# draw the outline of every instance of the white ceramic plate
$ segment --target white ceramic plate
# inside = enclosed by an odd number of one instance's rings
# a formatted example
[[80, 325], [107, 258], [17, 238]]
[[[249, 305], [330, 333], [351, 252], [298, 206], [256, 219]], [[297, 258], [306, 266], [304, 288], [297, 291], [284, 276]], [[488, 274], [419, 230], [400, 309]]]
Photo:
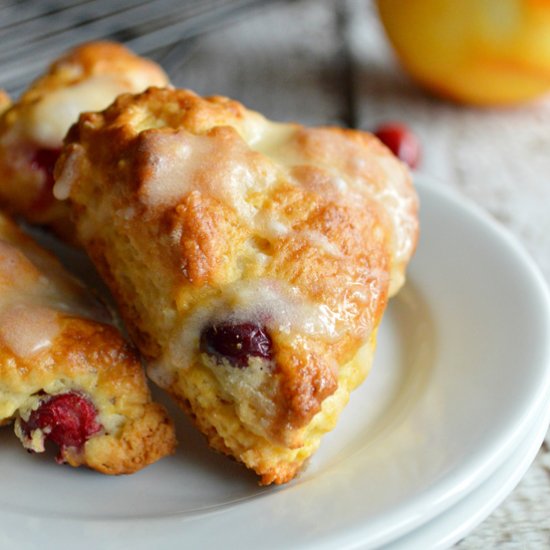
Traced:
[[81, 548], [218, 548], [222, 541], [224, 548], [321, 548], [372, 547], [395, 540], [448, 509], [486, 480], [511, 454], [528, 432], [550, 389], [550, 305], [545, 285], [530, 260], [508, 235], [475, 209], [420, 180], [422, 237], [405, 289], [392, 303], [383, 322], [374, 370], [365, 384], [354, 393], [337, 429], [326, 437], [320, 450], [301, 477], [283, 488], [257, 488], [254, 477], [236, 464], [209, 451], [198, 435], [179, 417], [180, 452], [134, 476], [112, 479], [91, 472], [59, 467], [46, 458], [24, 454], [8, 428], [1, 432], [0, 467], [4, 473], [0, 495], [0, 547], [33, 546], [58, 548], [76, 544]]
[[416, 529], [395, 541], [383, 546], [383, 550], [402, 550], [421, 549], [440, 550], [448, 548], [462, 538], [489, 516], [515, 487], [528, 469], [538, 452], [547, 432], [550, 420], [550, 409], [548, 403], [544, 403], [533, 424], [520, 444], [496, 471], [484, 482], [452, 507]]

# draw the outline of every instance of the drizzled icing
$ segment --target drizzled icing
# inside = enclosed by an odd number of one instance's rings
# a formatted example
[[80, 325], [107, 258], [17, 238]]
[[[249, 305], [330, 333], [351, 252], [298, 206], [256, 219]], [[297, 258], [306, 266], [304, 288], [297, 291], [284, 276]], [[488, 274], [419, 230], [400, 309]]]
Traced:
[[[278, 210], [269, 214], [255, 207], [251, 195], [260, 194], [280, 180], [302, 187], [309, 192], [322, 195], [335, 202], [354, 207], [363, 203], [365, 196], [383, 206], [393, 227], [392, 255], [396, 264], [409, 258], [412, 249], [416, 224], [414, 194], [409, 190], [407, 172], [393, 159], [384, 157], [386, 151], [369, 150], [364, 145], [323, 129], [307, 130], [295, 125], [272, 123], [254, 112], [240, 124], [218, 127], [203, 135], [196, 135], [184, 129], [145, 132], [141, 137], [145, 169], [141, 175], [140, 198], [152, 210], [175, 204], [190, 192], [196, 190], [214, 197], [238, 214], [240, 222], [250, 227], [256, 234], [269, 239], [292, 238], [307, 241], [320, 252], [336, 260], [345, 258], [341, 248], [324, 233], [311, 229], [293, 230]], [[296, 289], [273, 282], [240, 282], [224, 288], [222, 296], [186, 316], [172, 334], [167, 355], [160, 361], [173, 365], [188, 365], [204, 326], [221, 321], [259, 323], [285, 335], [310, 335], [330, 342], [350, 330], [367, 335], [373, 327], [353, 326], [359, 317], [358, 304], [376, 300], [388, 277], [382, 270], [372, 269], [362, 277], [363, 281], [340, 281], [347, 289], [343, 301], [337, 304], [313, 303]], [[151, 367], [151, 373], [165, 385], [169, 383], [160, 364]], [[393, 276], [396, 287], [400, 283], [398, 270]]]
[[302, 237], [306, 239], [320, 251], [323, 251], [330, 256], [337, 258], [343, 258], [343, 255], [338, 246], [329, 240], [326, 235], [318, 231], [310, 230], [304, 230], [299, 233]]
[[78, 119], [80, 112], [104, 110], [120, 93], [128, 91], [128, 86], [115, 75], [98, 75], [86, 79], [72, 85], [52, 91], [42, 97], [34, 107], [28, 112], [25, 127], [27, 135], [37, 144], [45, 147], [60, 146], [68, 128]]
[[181, 325], [177, 327], [172, 336], [168, 354], [169, 364], [185, 366], [189, 364], [193, 353], [197, 348], [201, 332], [205, 326], [222, 322], [244, 322], [264, 324], [270, 329], [287, 335], [298, 334], [320, 335], [333, 340], [337, 335], [336, 327], [333, 319], [323, 313], [322, 307], [300, 300], [295, 290], [283, 286], [280, 282], [263, 281], [238, 282], [225, 289], [223, 295], [185, 317]]
[[16, 355], [23, 358], [31, 356], [43, 349], [51, 346], [59, 331], [58, 313], [53, 308], [24, 304], [16, 304], [3, 307], [0, 311], [0, 340]]
[[82, 286], [64, 271], [60, 264], [32, 243], [24, 241], [18, 246], [0, 238], [0, 340], [17, 356], [28, 357], [50, 346], [60, 331], [59, 318], [60, 313], [84, 317], [105, 322], [109, 321], [110, 315], [95, 299], [91, 298]]
[[250, 130], [251, 122], [246, 128], [252, 139], [250, 146], [288, 169], [293, 175], [292, 179], [313, 192], [325, 195], [338, 202], [352, 202], [359, 196], [369, 197], [383, 205], [393, 226], [393, 257], [396, 262], [402, 262], [410, 257], [414, 244], [411, 235], [415, 234], [416, 220], [416, 195], [410, 191], [407, 172], [401, 164], [384, 152], [368, 150], [363, 145], [325, 128], [306, 129], [292, 124], [273, 123], [254, 113], [255, 131]]
[[[169, 384], [169, 378], [163, 378], [162, 372], [164, 368], [184, 367], [190, 364], [193, 355], [198, 347], [201, 331], [207, 326], [224, 322], [235, 323], [255, 323], [265, 326], [271, 333], [275, 332], [290, 340], [304, 336], [309, 336], [327, 341], [335, 341], [345, 332], [350, 332], [349, 320], [356, 316], [355, 305], [346, 302], [339, 304], [338, 308], [332, 308], [325, 304], [317, 304], [306, 300], [299, 290], [280, 281], [256, 280], [254, 281], [239, 281], [225, 288], [223, 294], [185, 316], [171, 334], [168, 352], [158, 364], [152, 365], [150, 374], [164, 386]], [[356, 293], [363, 293], [360, 299], [368, 300], [368, 288], [362, 286], [352, 291]], [[357, 331], [369, 330], [373, 327], [356, 326]], [[375, 272], [374, 277], [387, 277], [387, 273]]]
[[26, 286], [30, 283], [34, 283], [40, 278], [40, 272], [28, 258], [24, 255], [22, 251], [5, 241], [0, 239], [0, 285]]
[[65, 200], [69, 198], [72, 187], [78, 175], [84, 156], [82, 147], [78, 146], [74, 146], [66, 156], [62, 173], [55, 183], [53, 189], [53, 193], [56, 199], [61, 200]]
[[23, 127], [25, 134], [41, 147], [56, 147], [61, 146], [64, 136], [71, 125], [77, 121], [80, 113], [88, 111], [101, 111], [107, 107], [122, 93], [138, 93], [151, 86], [166, 86], [168, 82], [164, 73], [156, 68], [130, 64], [122, 70], [101, 73], [83, 77], [83, 67], [78, 64], [64, 64], [64, 69], [70, 77], [74, 78], [76, 82], [48, 91], [25, 113]]
[[[270, 122], [257, 113], [250, 112], [243, 122], [217, 128], [204, 135], [195, 135], [183, 129], [160, 133], [151, 133], [144, 137], [144, 146], [151, 169], [144, 176], [143, 199], [151, 207], [172, 204], [194, 188], [212, 195], [237, 212], [241, 221], [252, 227], [260, 235], [268, 238], [290, 235], [290, 229], [283, 219], [268, 219], [254, 208], [249, 200], [250, 192], [260, 193], [280, 179], [302, 186], [310, 192], [321, 194], [334, 201], [346, 204], [357, 204], [363, 196], [372, 199], [384, 208], [393, 227], [392, 256], [397, 264], [407, 260], [413, 250], [416, 224], [416, 197], [410, 189], [406, 170], [383, 150], [377, 150], [327, 129], [306, 129], [296, 125]], [[306, 232], [300, 237], [314, 241], [324, 251], [335, 257], [339, 254], [338, 248], [325, 237], [312, 238]]]
[[219, 128], [207, 135], [195, 135], [183, 129], [172, 132], [152, 133], [143, 135], [143, 148], [146, 152], [148, 169], [141, 188], [142, 200], [152, 208], [172, 204], [191, 191], [197, 189], [216, 198], [237, 212], [243, 222], [253, 226], [257, 210], [246, 200], [250, 191], [260, 192], [262, 186], [268, 186], [270, 182], [265, 180], [260, 157], [249, 149], [231, 128]]

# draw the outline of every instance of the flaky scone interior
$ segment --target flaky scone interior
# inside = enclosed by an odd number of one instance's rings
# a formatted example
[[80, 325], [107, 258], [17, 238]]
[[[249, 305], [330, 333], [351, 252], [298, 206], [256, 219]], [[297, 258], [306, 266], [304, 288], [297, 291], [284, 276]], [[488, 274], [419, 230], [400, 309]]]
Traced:
[[6, 216], [0, 214], [0, 424], [8, 424], [14, 421], [16, 433], [25, 448], [34, 452], [42, 452], [49, 440], [59, 447], [58, 460], [74, 466], [85, 465], [105, 474], [125, 474], [132, 473], [174, 451], [175, 435], [173, 425], [164, 408], [152, 401], [141, 364], [134, 350], [125, 342], [116, 328], [110, 324], [110, 314], [82, 285], [68, 274], [57, 260], [27, 236]]
[[138, 57], [119, 44], [108, 42], [90, 42], [74, 48], [53, 63], [44, 75], [31, 84], [28, 90], [0, 118], [0, 206], [11, 213], [22, 216], [32, 223], [49, 225], [67, 240], [72, 240], [72, 231], [69, 221], [67, 205], [55, 201], [52, 194], [54, 166], [59, 154], [64, 136], [81, 112], [105, 109], [120, 93], [139, 92], [150, 86], [168, 86], [168, 78], [160, 67], [151, 61]]
[[150, 361], [149, 374], [156, 383], [171, 393], [205, 434], [211, 446], [238, 459], [259, 474], [264, 485], [291, 480], [319, 444], [322, 434], [332, 429], [353, 388], [361, 382], [370, 367], [376, 332], [389, 295], [400, 287], [417, 239], [417, 199], [406, 168], [371, 134], [334, 128], [309, 129], [296, 124], [275, 123], [224, 97], [202, 98], [189, 91], [150, 89], [142, 94], [122, 96], [103, 113], [84, 114], [70, 132], [57, 169], [56, 196], [71, 201], [79, 238], [113, 292], [135, 342]]

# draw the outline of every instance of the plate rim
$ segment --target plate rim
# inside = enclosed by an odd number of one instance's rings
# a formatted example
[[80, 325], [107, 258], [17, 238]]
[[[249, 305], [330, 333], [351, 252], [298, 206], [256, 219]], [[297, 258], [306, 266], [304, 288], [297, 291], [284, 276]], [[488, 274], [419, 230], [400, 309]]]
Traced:
[[[410, 543], [407, 539], [412, 535], [418, 535], [419, 531], [424, 538], [423, 547], [429, 547], [433, 550], [440, 548], [447, 548], [455, 544], [483, 522], [506, 498], [514, 490], [533, 463], [544, 440], [550, 424], [550, 408], [543, 403], [532, 423], [527, 429], [527, 433], [504, 461], [487, 479], [452, 506], [426, 523], [383, 546], [381, 550], [392, 550], [397, 543], [397, 549], [408, 547]], [[456, 525], [456, 517], [452, 520], [455, 524], [451, 531], [446, 530], [445, 534], [432, 532], [432, 522], [439, 522], [443, 516], [456, 515], [456, 509], [465, 505], [470, 505], [474, 501], [483, 501], [481, 508], [476, 507], [473, 514], [466, 514], [460, 509], [461, 520]], [[422, 530], [428, 531], [423, 535]]]

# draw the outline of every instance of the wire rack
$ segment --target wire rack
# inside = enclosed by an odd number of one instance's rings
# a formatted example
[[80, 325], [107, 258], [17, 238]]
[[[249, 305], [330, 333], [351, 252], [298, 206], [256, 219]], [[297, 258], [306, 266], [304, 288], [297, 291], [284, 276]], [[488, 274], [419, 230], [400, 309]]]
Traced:
[[266, 5], [278, 0], [22, 0], [0, 0], [0, 86], [13, 95], [17, 95], [56, 57], [73, 45], [90, 40], [109, 39], [124, 43], [138, 54], [151, 57], [160, 62], [169, 70], [170, 59], [180, 59], [189, 52], [195, 37], [237, 17], [242, 17], [252, 8]]

